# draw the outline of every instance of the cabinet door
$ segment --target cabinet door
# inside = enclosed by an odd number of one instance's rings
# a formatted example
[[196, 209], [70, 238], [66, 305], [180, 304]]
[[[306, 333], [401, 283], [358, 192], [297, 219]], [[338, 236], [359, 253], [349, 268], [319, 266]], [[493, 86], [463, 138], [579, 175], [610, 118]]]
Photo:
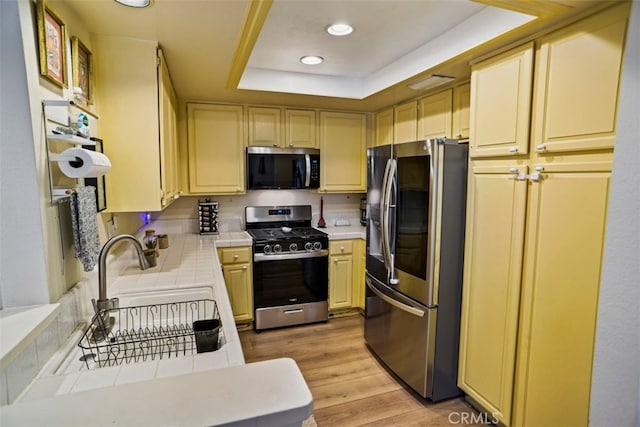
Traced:
[[509, 156], [528, 153], [533, 65], [533, 42], [472, 66], [471, 84], [470, 141], [470, 157]]
[[566, 151], [604, 149], [613, 147], [615, 138], [616, 113], [624, 43], [627, 23], [628, 4], [583, 21], [544, 38], [538, 52], [536, 71], [536, 107], [533, 125], [533, 146], [536, 153], [550, 153]]
[[287, 147], [298, 147], [317, 148], [317, 135], [316, 112], [311, 110], [297, 110], [287, 109], [285, 112], [285, 143]]
[[365, 241], [361, 239], [353, 240], [354, 243], [353, 248], [353, 286], [352, 305], [364, 311], [365, 293], [365, 267], [366, 263], [365, 259], [366, 255], [365, 246]]
[[278, 147], [282, 145], [281, 134], [281, 128], [282, 124], [281, 117], [281, 110], [276, 108], [248, 107], [247, 111], [249, 127], [248, 131], [249, 135], [248, 146], [269, 146]]
[[394, 107], [394, 122], [393, 127], [394, 139], [394, 143], [398, 143], [415, 141], [417, 138], [417, 101], [414, 101], [406, 103]]
[[157, 50], [160, 64], [158, 73], [159, 89], [160, 94], [159, 98], [160, 118], [160, 163], [161, 181], [163, 197], [162, 198], [162, 206], [165, 207], [175, 200], [176, 196], [180, 194], [178, 166], [179, 165], [178, 152], [177, 119], [177, 101], [175, 93], [170, 77], [168, 69], [161, 50]]
[[330, 255], [329, 280], [329, 310], [333, 309], [348, 308], [352, 307], [352, 300], [353, 260], [353, 255]]
[[517, 179], [518, 173], [526, 174], [526, 168], [508, 163], [501, 166], [472, 166], [469, 178], [464, 263], [464, 271], [458, 384], [460, 388], [506, 425], [510, 425], [516, 342], [517, 335], [522, 262], [525, 225], [527, 185], [526, 181]]
[[242, 106], [189, 103], [187, 107], [188, 119], [189, 186], [190, 193], [227, 194], [231, 193], [235, 194], [244, 192], [245, 184], [245, 160]]
[[321, 112], [320, 117], [321, 180], [321, 191], [329, 192], [334, 191], [338, 192], [351, 191], [362, 192], [366, 191], [366, 115], [355, 113]]
[[518, 356], [515, 399], [515, 424], [529, 426], [549, 425], [558, 426], [585, 426], [589, 424], [589, 405], [597, 309], [605, 230], [611, 163], [595, 163], [546, 165], [539, 181], [530, 183], [528, 228], [526, 240], [520, 334], [518, 340]]
[[376, 123], [376, 136], [375, 145], [377, 146], [391, 144], [393, 143], [394, 135], [393, 136], [394, 113], [393, 107], [391, 108], [378, 113], [377, 113], [375, 117]]
[[251, 267], [251, 263], [245, 264], [232, 264], [223, 266], [223, 274], [232, 309], [236, 322], [244, 322], [253, 320], [253, 301]]
[[452, 119], [452, 90], [451, 89], [423, 98], [419, 100], [419, 112], [420, 116], [418, 130], [418, 135], [420, 139], [427, 139], [441, 137], [451, 137]]
[[[162, 189], [160, 166], [161, 164], [159, 138], [159, 90], [158, 81], [157, 46], [156, 42], [113, 36], [96, 36], [94, 45], [96, 73], [99, 77], [99, 82], [96, 86], [100, 115], [100, 135], [104, 140], [104, 151], [114, 167], [105, 176], [108, 208], [110, 212], [132, 212], [161, 211]], [[124, 89], [131, 87], [131, 82], [135, 82], [135, 90]]]
[[469, 83], [453, 88], [453, 107], [452, 130], [453, 137], [462, 140], [469, 140], [470, 118], [470, 97], [471, 85]]

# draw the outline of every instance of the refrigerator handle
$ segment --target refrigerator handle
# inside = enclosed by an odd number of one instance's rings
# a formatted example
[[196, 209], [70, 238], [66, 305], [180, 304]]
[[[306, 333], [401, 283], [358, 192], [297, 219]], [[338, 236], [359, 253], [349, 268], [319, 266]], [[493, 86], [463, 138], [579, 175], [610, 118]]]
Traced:
[[398, 301], [386, 295], [376, 288], [369, 278], [366, 278], [367, 285], [371, 291], [384, 301], [395, 307], [418, 317], [425, 317], [425, 311], [408, 305]]
[[396, 206], [397, 200], [391, 200], [392, 197], [397, 190], [397, 160], [392, 158], [389, 171], [389, 182], [387, 190], [388, 194], [386, 195], [387, 211], [387, 247], [389, 258], [388, 275], [389, 284], [396, 285], [400, 282], [396, 276], [395, 267], [395, 255], [391, 249], [391, 242], [395, 242], [396, 224]]
[[388, 159], [386, 165], [382, 185], [382, 196], [380, 199], [381, 225], [381, 238], [383, 258], [385, 266], [388, 273], [390, 262], [390, 254], [389, 237], [387, 232], [389, 219], [388, 203], [387, 194], [389, 182], [389, 175], [392, 159]]

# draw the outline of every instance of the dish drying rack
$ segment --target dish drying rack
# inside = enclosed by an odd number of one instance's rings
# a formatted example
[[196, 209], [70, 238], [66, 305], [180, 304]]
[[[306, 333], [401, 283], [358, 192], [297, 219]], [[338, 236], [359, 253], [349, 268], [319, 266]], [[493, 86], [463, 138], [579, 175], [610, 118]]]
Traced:
[[88, 369], [148, 361], [159, 359], [194, 355], [197, 351], [192, 324], [198, 320], [219, 319], [219, 313], [215, 300], [203, 299], [181, 302], [116, 308], [102, 311], [94, 317], [82, 336], [78, 345], [82, 350], [82, 359]]

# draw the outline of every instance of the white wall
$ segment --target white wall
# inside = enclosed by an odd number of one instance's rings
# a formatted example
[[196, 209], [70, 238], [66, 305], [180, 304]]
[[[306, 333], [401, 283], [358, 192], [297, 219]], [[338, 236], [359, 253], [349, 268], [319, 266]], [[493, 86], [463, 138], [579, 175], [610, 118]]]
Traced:
[[611, 184], [603, 268], [598, 313], [590, 413], [590, 426], [640, 426], [640, 176], [638, 169], [640, 162], [640, 3], [636, 0], [633, 4], [627, 41], [620, 95], [616, 143]]
[[0, 5], [0, 56], [2, 63], [0, 74], [0, 232], [0, 290], [2, 298], [0, 307], [10, 307], [23, 305], [49, 303], [45, 260], [45, 251], [35, 153], [28, 80], [21, 27], [20, 8], [28, 10], [29, 4], [24, 2], [20, 4], [15, 0], [1, 0]]

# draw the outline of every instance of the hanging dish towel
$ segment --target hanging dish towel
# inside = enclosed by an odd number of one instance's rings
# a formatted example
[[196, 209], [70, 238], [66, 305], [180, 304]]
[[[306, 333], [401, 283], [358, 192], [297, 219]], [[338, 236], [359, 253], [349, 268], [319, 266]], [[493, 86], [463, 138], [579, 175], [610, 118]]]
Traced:
[[97, 213], [95, 193], [95, 189], [91, 186], [75, 188], [75, 192], [71, 197], [71, 211], [75, 253], [75, 257], [81, 261], [84, 267], [84, 271], [91, 271], [97, 263], [100, 249], [100, 245], [97, 221]]

